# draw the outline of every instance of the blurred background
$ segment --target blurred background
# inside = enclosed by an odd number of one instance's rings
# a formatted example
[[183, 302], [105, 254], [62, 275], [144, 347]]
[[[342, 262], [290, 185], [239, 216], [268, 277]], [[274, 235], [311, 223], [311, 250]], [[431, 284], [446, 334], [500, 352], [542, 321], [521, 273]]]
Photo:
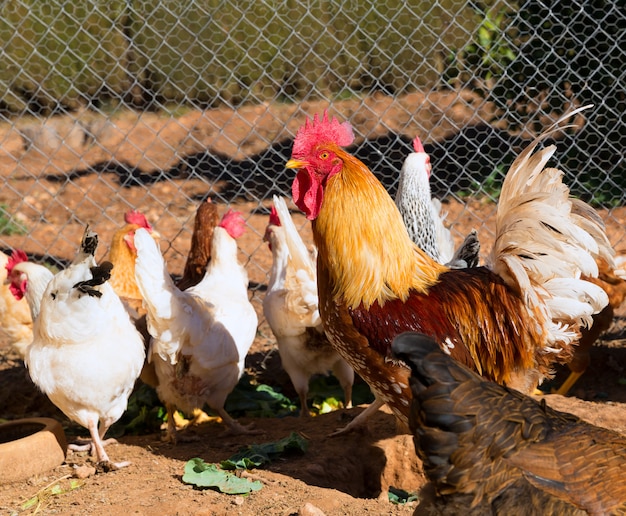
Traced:
[[[443, 201], [454, 236], [460, 240], [469, 224], [477, 228], [485, 251], [492, 236], [495, 205], [506, 169], [523, 145], [570, 109], [587, 104], [595, 106], [574, 119], [574, 127], [556, 135], [558, 150], [553, 165], [563, 167], [573, 194], [593, 204], [610, 227], [613, 246], [624, 249], [626, 106], [626, 13], [621, 2], [596, 0], [563, 2], [523, 1], [323, 1], [111, 0], [107, 2], [47, 0], [6, 0], [0, 3], [0, 248], [6, 252], [19, 246], [36, 260], [60, 267], [73, 257], [87, 221], [102, 235], [102, 256], [114, 230], [122, 225], [125, 210], [139, 208], [162, 235], [162, 247], [172, 274], [182, 273], [198, 203], [208, 197], [223, 207], [230, 205], [245, 212], [250, 231], [239, 247], [250, 274], [253, 300], [259, 310], [272, 259], [262, 238], [272, 194], [289, 196], [292, 172], [284, 169], [295, 133], [306, 117], [326, 110], [353, 125], [357, 138], [352, 151], [370, 166], [391, 193], [395, 193], [399, 168], [418, 134], [433, 160], [432, 193]], [[305, 235], [309, 227], [298, 219]]]

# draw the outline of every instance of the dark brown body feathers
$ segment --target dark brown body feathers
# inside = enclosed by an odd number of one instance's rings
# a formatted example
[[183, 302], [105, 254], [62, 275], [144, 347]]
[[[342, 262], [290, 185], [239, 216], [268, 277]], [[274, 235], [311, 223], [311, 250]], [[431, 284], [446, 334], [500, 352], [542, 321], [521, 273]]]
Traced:
[[485, 380], [441, 352], [437, 344], [425, 335], [403, 334], [393, 348], [399, 357], [411, 365], [412, 372], [410, 382], [413, 395], [409, 419], [417, 453], [424, 463], [425, 472], [431, 484], [431, 499], [418, 509], [419, 514], [458, 514], [469, 505], [478, 514], [626, 514], [626, 437], [611, 431], [591, 425], [570, 414], [557, 411], [522, 394]]

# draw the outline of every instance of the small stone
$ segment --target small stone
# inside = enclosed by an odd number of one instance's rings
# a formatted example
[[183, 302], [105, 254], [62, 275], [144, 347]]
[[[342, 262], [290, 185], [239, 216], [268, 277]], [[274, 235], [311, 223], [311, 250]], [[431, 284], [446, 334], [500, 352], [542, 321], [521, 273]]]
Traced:
[[231, 503], [235, 505], [240, 506], [244, 504], [244, 498], [241, 496], [236, 496], [232, 499]]
[[84, 479], [94, 475], [96, 472], [96, 468], [92, 466], [86, 465], [80, 466], [74, 466], [72, 476], [79, 479]]
[[325, 513], [320, 509], [312, 504], [308, 502], [303, 506], [302, 506], [298, 512], [298, 516], [325, 516]]

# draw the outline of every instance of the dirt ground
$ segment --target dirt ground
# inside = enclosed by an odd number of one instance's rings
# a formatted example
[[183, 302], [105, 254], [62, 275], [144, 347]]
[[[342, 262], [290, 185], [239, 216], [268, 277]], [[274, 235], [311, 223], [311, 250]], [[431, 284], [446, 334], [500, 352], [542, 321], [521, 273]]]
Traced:
[[[90, 514], [245, 515], [389, 515], [412, 514], [415, 502], [397, 506], [388, 501], [387, 492], [390, 486], [415, 493], [424, 482], [420, 464], [415, 456], [411, 436], [398, 432], [392, 414], [383, 409], [370, 421], [368, 433], [328, 438], [329, 434], [363, 410], [363, 406], [305, 419], [290, 416], [281, 418], [240, 418], [241, 423], [254, 423], [260, 435], [231, 437], [222, 435], [223, 426], [215, 421], [187, 431], [195, 440], [172, 445], [161, 442], [159, 433], [123, 437], [108, 449], [113, 461], [129, 460], [132, 464], [123, 470], [72, 480], [73, 465], [89, 464], [90, 459], [84, 453], [68, 452], [65, 464], [53, 470], [21, 482], [0, 486], [0, 514]], [[221, 183], [195, 177], [175, 177], [142, 185], [120, 187], [120, 175], [98, 167], [100, 163], [115, 161], [146, 173], [176, 166], [176, 155], [190, 155], [205, 148], [234, 155], [242, 149], [252, 154], [263, 150], [262, 138], [250, 139], [246, 130], [252, 127], [269, 141], [277, 139], [285, 128], [296, 129], [303, 119], [293, 106], [277, 110], [251, 106], [236, 114], [228, 110], [187, 114], [176, 120], [149, 115], [139, 118], [129, 115], [104, 128], [96, 146], [71, 135], [70, 128], [65, 136], [44, 145], [39, 134], [39, 149], [26, 146], [23, 133], [33, 134], [34, 121], [22, 124], [22, 134], [10, 127], [0, 127], [0, 177], [4, 181], [0, 199], [30, 229], [27, 235], [1, 236], [1, 248], [19, 247], [36, 256], [53, 256], [59, 263], [72, 258], [83, 221], [90, 221], [104, 242], [108, 242], [129, 206], [144, 211], [162, 235], [162, 247], [173, 274], [182, 272], [197, 199], [209, 193], [219, 203]], [[567, 398], [547, 394], [547, 402], [559, 410], [569, 411], [595, 424], [626, 433], [626, 312], [620, 309], [613, 326], [593, 348], [591, 366]], [[245, 497], [192, 488], [181, 480], [185, 463], [196, 456], [208, 463], [224, 460], [247, 444], [276, 441], [295, 431], [310, 442], [306, 453], [284, 456], [263, 468], [247, 472], [247, 476], [262, 483], [262, 489]], [[71, 429], [65, 417], [33, 386], [22, 363], [8, 347], [0, 331], [0, 417], [11, 420], [29, 416], [52, 416]], [[272, 257], [261, 240], [267, 221], [267, 200], [261, 204], [239, 197], [230, 204], [244, 212], [250, 229], [240, 242], [241, 257], [247, 264], [251, 281], [251, 297], [259, 313]], [[274, 340], [263, 318], [247, 364], [248, 373], [279, 388], [296, 399], [285, 374], [280, 372]], [[445, 205], [456, 238], [475, 227], [479, 229], [484, 251], [490, 248], [495, 205], [473, 199], [464, 204], [450, 199]], [[439, 110], [448, 109], [456, 123], [468, 122], [483, 107], [469, 98], [453, 99], [438, 97]], [[400, 107], [384, 98], [368, 100], [367, 110], [378, 110], [391, 128], [419, 98], [400, 99]], [[626, 209], [601, 212], [613, 244], [622, 248]], [[41, 496], [41, 505], [24, 508], [22, 504], [48, 487], [59, 485], [55, 495]], [[357, 103], [336, 107], [359, 120]], [[311, 234], [302, 216], [294, 216], [308, 242]], [[53, 135], [63, 134], [66, 121], [57, 121]], [[305, 112], [319, 112], [318, 105], [303, 106]], [[372, 125], [370, 135], [384, 130]], [[557, 384], [566, 372], [559, 371]]]

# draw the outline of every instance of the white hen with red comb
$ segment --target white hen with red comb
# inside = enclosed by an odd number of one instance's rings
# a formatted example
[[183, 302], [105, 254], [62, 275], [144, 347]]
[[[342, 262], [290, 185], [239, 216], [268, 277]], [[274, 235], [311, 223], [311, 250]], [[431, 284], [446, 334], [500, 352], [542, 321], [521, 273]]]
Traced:
[[232, 432], [244, 434], [248, 430], [229, 416], [224, 407], [227, 396], [235, 387], [243, 371], [245, 357], [255, 337], [258, 323], [257, 315], [248, 298], [248, 278], [246, 270], [237, 260], [237, 239], [245, 230], [245, 223], [240, 213], [229, 210], [215, 230], [212, 241], [211, 258], [204, 277], [198, 284], [184, 291], [178, 290], [169, 274], [158, 246], [145, 229], [136, 230], [135, 245], [137, 249], [136, 276], [147, 312], [148, 330], [152, 337], [149, 358], [154, 361], [158, 382], [157, 393], [166, 406], [168, 413], [168, 426], [166, 439], [175, 442], [177, 437], [173, 414], [176, 409], [189, 413], [206, 403], [217, 412]]
[[442, 206], [439, 200], [431, 197], [430, 180], [432, 168], [429, 156], [425, 150], [418, 136], [413, 141], [414, 152], [408, 155], [401, 170], [395, 202], [401, 214], [411, 240], [432, 258], [438, 262], [454, 268], [461, 268], [478, 265], [478, 254], [480, 247], [475, 231], [471, 232], [456, 252], [453, 238], [450, 231], [444, 224], [446, 213], [442, 213]]
[[299, 397], [301, 405], [301, 416], [309, 416], [307, 401], [310, 377], [315, 374], [326, 374], [331, 370], [343, 388], [345, 407], [351, 406], [354, 371], [332, 347], [324, 331], [318, 308], [317, 277], [315, 262], [302, 240], [290, 215], [285, 201], [275, 195], [273, 199], [274, 206], [264, 238], [268, 243], [272, 252], [273, 260], [267, 292], [263, 301], [263, 309], [265, 317], [275, 336], [282, 364], [289, 376]]
[[414, 152], [408, 155], [401, 170], [395, 201], [401, 213], [411, 239], [425, 252], [432, 258], [440, 263], [445, 263], [452, 258], [454, 251], [454, 245], [450, 232], [443, 224], [443, 218], [441, 214], [441, 204], [438, 200], [432, 199], [429, 181], [432, 169], [429, 156], [425, 151], [418, 136], [413, 141]]

